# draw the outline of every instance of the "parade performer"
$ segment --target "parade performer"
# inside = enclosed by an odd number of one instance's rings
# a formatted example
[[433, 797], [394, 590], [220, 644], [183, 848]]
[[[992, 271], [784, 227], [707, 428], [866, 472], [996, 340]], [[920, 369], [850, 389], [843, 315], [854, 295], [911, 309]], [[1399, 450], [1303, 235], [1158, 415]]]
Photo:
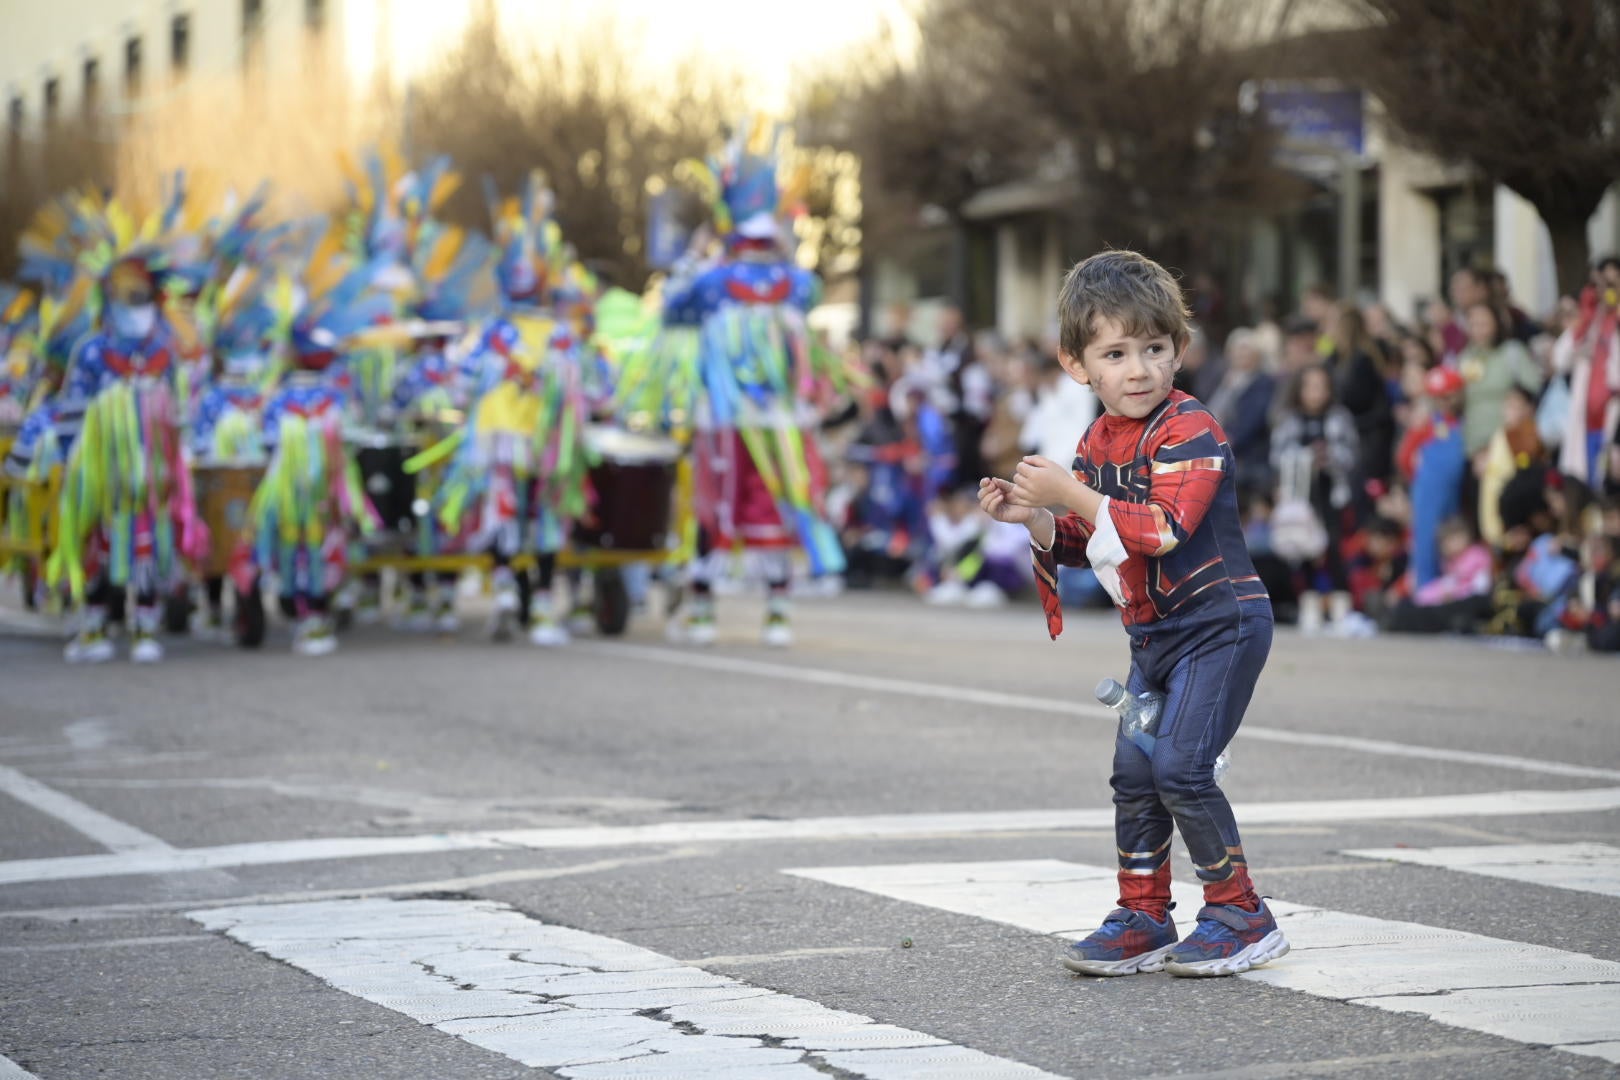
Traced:
[[418, 456], [409, 467], [416, 471], [453, 454], [433, 501], [433, 514], [447, 535], [459, 537], [464, 550], [488, 552], [494, 560], [495, 617], [491, 632], [498, 639], [508, 638], [521, 620], [523, 584], [511, 563], [520, 552], [532, 551], [538, 564], [529, 636], [534, 644], [551, 647], [567, 642], [552, 601], [556, 560], [572, 525], [588, 508], [585, 432], [588, 414], [580, 344], [569, 325], [553, 317], [544, 305], [563, 250], [559, 228], [551, 219], [551, 198], [538, 176], [531, 176], [522, 198], [501, 199], [489, 191], [498, 255], [495, 273], [502, 309], [497, 317], [479, 332], [459, 365], [468, 383], [467, 420], [455, 435]]
[[255, 534], [254, 563], [276, 576], [283, 612], [295, 619], [294, 651], [304, 656], [323, 656], [337, 648], [328, 604], [345, 579], [350, 537], [368, 535], [377, 528], [376, 514], [365, 495], [358, 468], [342, 440], [347, 398], [338, 380], [339, 360], [349, 338], [388, 315], [393, 301], [370, 288], [376, 267], [347, 261], [322, 242], [306, 272], [307, 301], [291, 326], [292, 368], [264, 409], [264, 436], [269, 462], [250, 509]]
[[[452, 344], [465, 335], [471, 307], [471, 293], [490, 261], [490, 247], [480, 236], [430, 220], [417, 233], [411, 248], [416, 297], [411, 309], [412, 319], [401, 327], [402, 347], [409, 352], [395, 384], [390, 409], [384, 418], [404, 444], [442, 435], [446, 418], [461, 414], [467, 403], [467, 386], [457, 361], [467, 353], [465, 345], [452, 358]], [[454, 608], [458, 575], [449, 571], [435, 575], [430, 599], [428, 574], [414, 571], [408, 578], [409, 593], [402, 625], [411, 630], [435, 629], [441, 633], [455, 633], [460, 624]], [[415, 554], [423, 557], [450, 553], [455, 544], [432, 514], [416, 519]]]
[[[193, 457], [198, 467], [263, 466], [267, 460], [264, 417], [270, 394], [284, 360], [295, 298], [290, 279], [270, 278], [266, 270], [240, 265], [223, 285], [207, 288], [195, 309], [200, 332], [218, 368], [199, 398], [190, 429]], [[223, 593], [224, 577], [213, 575], [204, 577], [206, 608], [201, 619], [200, 636], [217, 640], [224, 635]]]
[[710, 644], [716, 639], [712, 580], [736, 549], [755, 553], [770, 592], [764, 641], [777, 647], [792, 643], [788, 604], [791, 549], [803, 547], [813, 575], [840, 574], [845, 564], [836, 531], [826, 519], [822, 505], [826, 479], [813, 431], [821, 403], [850, 380], [848, 368], [814, 341], [804, 318], [819, 296], [819, 281], [786, 255], [780, 226], [775, 133], [750, 143], [741, 129], [708, 167], [696, 166], [711, 192], [716, 227], [725, 245], [720, 259], [704, 264], [702, 252], [694, 251], [665, 287], [664, 330], [648, 350], [626, 359], [617, 394], [621, 410], [630, 423], [649, 417], [691, 444], [694, 465], [698, 555], [688, 572], [692, 597], [681, 634], [693, 644]]
[[[1063, 628], [1055, 567], [1091, 565], [1120, 608], [1133, 645], [1128, 691], [1163, 694], [1162, 712], [1151, 735], [1132, 737], [1122, 725], [1116, 741], [1112, 779], [1119, 860], [1119, 905], [1090, 936], [1067, 947], [1061, 961], [1072, 970], [1099, 976], [1161, 970], [1186, 977], [1236, 974], [1285, 954], [1289, 944], [1252, 884], [1232, 808], [1214, 778], [1215, 761], [1238, 729], [1271, 646], [1273, 619], [1269, 598], [1249, 559], [1238, 512], [1231, 447], [1216, 420], [1199, 401], [1171, 387], [1189, 338], [1188, 315], [1179, 285], [1163, 267], [1131, 251], [1109, 251], [1081, 262], [1066, 278], [1059, 298], [1060, 362], [1073, 379], [1094, 389], [1106, 412], [1082, 436], [1071, 468], [1035, 456], [1023, 459], [1013, 480], [983, 478], [980, 505], [997, 520], [1026, 525], [1034, 547], [1037, 581], [1052, 638]], [[1172, 827], [1179, 830], [1205, 891], [1195, 930], [1181, 942], [1171, 918], [1170, 846]], [[1069, 513], [1057, 518], [1047, 507], [1065, 507]]]
[[[420, 323], [422, 306], [459, 307], [457, 292], [463, 292], [477, 265], [435, 265], [435, 261], [458, 256], [465, 243], [460, 230], [448, 227], [435, 215], [462, 182], [447, 156], [440, 156], [414, 171], [398, 148], [387, 144], [370, 151], [360, 166], [343, 154], [338, 159], [347, 182], [351, 205], [344, 218], [344, 249], [373, 266], [370, 288], [392, 298], [392, 309], [384, 320], [391, 330], [371, 333], [346, 353], [342, 378], [348, 396], [349, 423], [372, 443], [358, 453], [367, 481], [381, 487], [377, 504], [388, 530], [405, 529], [412, 515], [397, 486], [400, 451], [416, 434], [401, 428], [401, 421], [415, 418], [399, 408], [401, 394], [409, 396], [421, 361], [428, 360], [444, 335], [420, 336], [407, 328]], [[437, 619], [428, 599], [428, 575], [414, 571], [407, 576], [407, 605], [398, 625], [409, 630], [456, 629], [453, 607], [455, 573], [438, 574]], [[342, 599], [354, 605], [356, 621], [367, 625], [382, 620], [382, 576], [372, 573], [360, 580]], [[415, 520], [417, 555], [436, 554], [434, 529]]]
[[184, 578], [183, 561], [198, 558], [207, 546], [206, 530], [197, 516], [192, 493], [190, 454], [183, 437], [187, 392], [177, 342], [164, 314], [160, 275], [165, 264], [158, 242], [161, 220], [155, 215], [141, 219], [114, 199], [100, 213], [101, 239], [84, 260], [98, 280], [100, 308], [99, 330], [79, 344], [67, 373], [63, 397], [84, 404], [82, 427], [66, 458], [59, 509], [58, 543], [47, 564], [47, 580], [54, 585], [65, 583], [81, 613], [78, 633], [65, 651], [70, 663], [110, 660], [114, 650], [105, 633], [108, 607], [115, 592], [134, 591], [135, 605], [131, 658], [139, 663], [161, 660], [159, 596]]

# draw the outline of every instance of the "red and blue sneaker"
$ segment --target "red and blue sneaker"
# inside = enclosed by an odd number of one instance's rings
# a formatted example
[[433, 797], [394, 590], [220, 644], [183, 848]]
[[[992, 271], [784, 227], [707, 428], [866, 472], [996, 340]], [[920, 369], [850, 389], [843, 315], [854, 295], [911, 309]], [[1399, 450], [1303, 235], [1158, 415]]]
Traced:
[[1096, 976], [1118, 976], [1162, 970], [1165, 955], [1175, 946], [1178, 936], [1174, 923], [1167, 914], [1161, 923], [1144, 912], [1118, 907], [1106, 917], [1101, 927], [1082, 940], [1068, 945], [1060, 955], [1061, 962], [1071, 971]]
[[1285, 955], [1291, 948], [1263, 899], [1254, 913], [1232, 905], [1206, 905], [1199, 911], [1195, 931], [1169, 951], [1163, 962], [1163, 969], [1174, 976], [1191, 977], [1224, 976], [1238, 974]]

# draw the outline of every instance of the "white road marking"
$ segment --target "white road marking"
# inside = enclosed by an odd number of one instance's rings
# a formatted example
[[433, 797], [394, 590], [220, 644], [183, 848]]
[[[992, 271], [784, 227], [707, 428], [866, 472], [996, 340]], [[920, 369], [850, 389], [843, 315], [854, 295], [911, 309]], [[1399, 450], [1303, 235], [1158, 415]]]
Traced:
[[1620, 897], [1620, 847], [1597, 843], [1572, 843], [1568, 844], [1496, 844], [1430, 848], [1349, 849], [1342, 854], [1360, 858], [1422, 865], [1557, 888]]
[[0, 954], [10, 954], [48, 952], [63, 952], [110, 948], [146, 947], [204, 943], [212, 939], [205, 936], [193, 935], [171, 935], [94, 940], [75, 942], [60, 942], [13, 946], [0, 946]]
[[[218, 902], [235, 906], [383, 896], [464, 893], [497, 885], [562, 878], [693, 857], [702, 851], [697, 848], [683, 846], [654, 854], [607, 859], [565, 866], [508, 870], [449, 878], [410, 881], [378, 886], [306, 890], [221, 897]], [[173, 911], [194, 906], [198, 901], [195, 896], [182, 900], [106, 904], [91, 906], [2, 910], [0, 919], [27, 919], [51, 922], [74, 922], [104, 919], [120, 919], [132, 914]]]
[[353, 994], [522, 1063], [581, 1080], [614, 1077], [821, 1080], [827, 1067], [874, 1080], [1056, 1080], [1049, 1073], [922, 1034], [717, 975], [616, 939], [539, 922], [494, 901], [353, 900], [347, 901], [224, 908], [191, 912], [192, 919]]
[[0, 1055], [0, 1080], [40, 1080], [36, 1075], [26, 1070], [7, 1057]]
[[[906, 680], [640, 645], [593, 643], [578, 648], [604, 655], [625, 655], [672, 665], [805, 683], [1041, 713], [1112, 719], [1117, 715], [1102, 706], [1078, 701], [1004, 693], [973, 688]], [[1340, 749], [1380, 755], [1444, 761], [1544, 775], [1615, 781], [1620, 779], [1620, 770], [1523, 757], [1348, 736], [1293, 731], [1244, 724], [1238, 738], [1327, 749]]]
[[116, 853], [139, 854], [166, 854], [176, 850], [162, 840], [133, 826], [115, 819], [79, 801], [6, 766], [0, 765], [0, 791], [25, 804], [54, 818]]
[[[367, 857], [420, 855], [469, 850], [583, 850], [633, 846], [965, 836], [969, 835], [1113, 829], [1114, 810], [1110, 808], [903, 814], [775, 820], [754, 819], [657, 823], [648, 825], [475, 831], [389, 836], [264, 841], [212, 847], [0, 861], [0, 885], [127, 875], [144, 875]], [[1602, 812], [1620, 809], [1620, 787], [1570, 790], [1518, 790], [1456, 795], [1241, 804], [1237, 814], [1246, 826], [1389, 820], [1423, 820], [1453, 816], [1506, 816]]]
[[[1556, 949], [1419, 924], [1369, 917], [1273, 900], [1271, 906], [1293, 949], [1285, 958], [1237, 978], [1390, 1011], [1418, 1013], [1448, 1025], [1620, 1062], [1620, 963]], [[1071, 939], [1086, 936], [1116, 904], [1116, 870], [1054, 860], [812, 868], [784, 871], [793, 875]], [[1176, 883], [1177, 923], [1183, 934], [1191, 930], [1203, 898], [1195, 884]]]

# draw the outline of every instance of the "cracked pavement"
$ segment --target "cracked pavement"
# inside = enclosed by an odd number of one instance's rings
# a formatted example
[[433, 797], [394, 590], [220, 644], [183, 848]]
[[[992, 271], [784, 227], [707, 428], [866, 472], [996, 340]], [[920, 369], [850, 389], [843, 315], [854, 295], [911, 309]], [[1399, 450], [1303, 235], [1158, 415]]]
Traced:
[[[1244, 838], [1261, 890], [1286, 902], [1427, 933], [1428, 945], [1388, 968], [1325, 935], [1272, 966], [1322, 985], [1310, 994], [1251, 980], [1079, 979], [1054, 964], [1052, 931], [1096, 923], [1110, 901], [1080, 906], [1052, 924], [799, 876], [806, 869], [1058, 860], [1106, 868], [1114, 857], [1107, 786], [1110, 729], [1083, 709], [1088, 688], [1129, 661], [1124, 635], [1107, 615], [1073, 617], [1061, 642], [1048, 643], [1034, 608], [979, 613], [926, 608], [903, 596], [858, 596], [801, 605], [796, 650], [770, 653], [755, 645], [758, 603], [726, 598], [721, 647], [689, 664], [643, 619], [625, 642], [584, 642], [561, 654], [489, 645], [469, 629], [453, 642], [362, 630], [328, 663], [298, 663], [273, 641], [262, 656], [177, 641], [162, 667], [65, 669], [54, 642], [0, 636], [0, 765], [157, 844], [72, 877], [48, 878], [33, 861], [109, 854], [94, 822], [0, 794], [0, 866], [35, 867], [0, 887], [0, 1053], [44, 1080], [75, 1078], [766, 1077], [1320, 1077], [1430, 1080], [1615, 1076], [1610, 1060], [1549, 1049], [1566, 1031], [1620, 1013], [1620, 988], [1582, 963], [1620, 964], [1620, 894], [1605, 863], [1554, 889], [1519, 864], [1540, 849], [1615, 846], [1620, 810], [1606, 803], [1518, 812], [1504, 792], [1575, 793], [1620, 788], [1613, 663], [1501, 651], [1455, 641], [1312, 641], [1281, 633], [1248, 721], [1278, 737], [1239, 738], [1226, 785], [1238, 807], [1299, 806], [1300, 814], [1257, 815]], [[1457, 796], [1459, 812], [1385, 811], [1347, 818], [1306, 812], [1331, 801], [1397, 804]], [[1430, 853], [1484, 845], [1522, 853], [1507, 871], [1478, 869]], [[241, 846], [255, 857], [203, 871], [172, 866], [178, 853]], [[1493, 1036], [1467, 1025], [1496, 1014], [1541, 1026], [1535, 1040]], [[1482, 936], [1526, 947], [1519, 960], [1470, 951]], [[153, 858], [162, 872], [118, 872], [123, 858]], [[1537, 1011], [1554, 989], [1562, 1012]], [[569, 845], [539, 843], [565, 827]], [[318, 843], [353, 843], [327, 858]], [[483, 829], [478, 845], [446, 844]]]

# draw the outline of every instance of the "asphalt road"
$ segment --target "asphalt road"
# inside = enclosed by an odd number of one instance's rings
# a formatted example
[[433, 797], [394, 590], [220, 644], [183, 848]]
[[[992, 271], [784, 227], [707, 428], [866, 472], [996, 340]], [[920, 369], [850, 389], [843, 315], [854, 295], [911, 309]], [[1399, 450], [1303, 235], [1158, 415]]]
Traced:
[[[760, 647], [757, 600], [723, 602], [721, 645], [698, 653], [669, 645], [647, 617], [619, 641], [582, 640], [560, 653], [486, 643], [471, 625], [454, 640], [357, 630], [330, 660], [296, 660], [276, 637], [262, 654], [178, 641], [162, 666], [66, 668], [56, 642], [0, 632], [0, 1055], [0, 1077], [193, 1077], [846, 1076], [1373, 1077], [1602, 1076], [1620, 1069], [1620, 663], [1441, 640], [1310, 641], [1281, 630], [1226, 778], [1260, 890], [1300, 909], [1293, 954], [1242, 980], [1084, 979], [1057, 966], [1055, 930], [1082, 930], [1105, 915], [1113, 845], [1107, 783], [1113, 730], [1088, 697], [1098, 678], [1125, 673], [1127, 640], [1111, 615], [1071, 615], [1063, 639], [1051, 644], [1032, 604], [995, 612], [930, 609], [905, 596], [868, 595], [802, 602], [792, 651]], [[531, 987], [540, 970], [635, 988], [599, 1001]], [[724, 1024], [695, 1005], [699, 984], [711, 1000], [773, 1002], [781, 1017]], [[849, 1039], [899, 1048], [853, 1050], [786, 1030], [795, 1024]], [[546, 927], [578, 930], [564, 949]]]

